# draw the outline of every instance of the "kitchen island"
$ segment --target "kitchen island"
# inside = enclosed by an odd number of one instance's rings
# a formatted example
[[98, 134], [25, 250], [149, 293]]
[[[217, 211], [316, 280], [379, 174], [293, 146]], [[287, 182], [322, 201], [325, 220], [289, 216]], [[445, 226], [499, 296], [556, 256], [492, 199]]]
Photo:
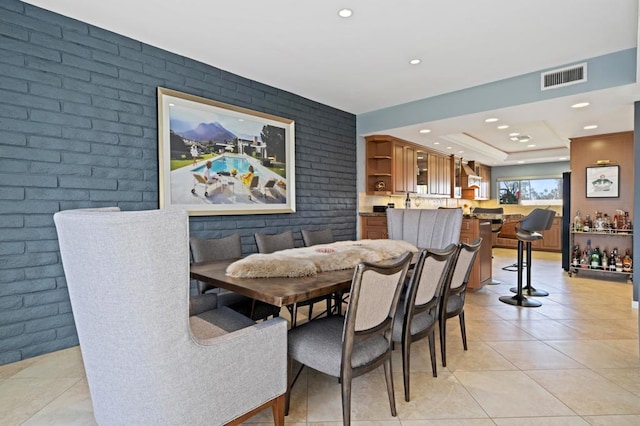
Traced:
[[[460, 241], [469, 243], [480, 237], [484, 238], [482, 244], [469, 277], [468, 288], [473, 289], [480, 289], [486, 284], [492, 281], [492, 242], [491, 221], [478, 219], [471, 216], [465, 216], [462, 221], [460, 237]], [[362, 228], [361, 239], [369, 239], [388, 238], [386, 213], [378, 212], [360, 212]]]

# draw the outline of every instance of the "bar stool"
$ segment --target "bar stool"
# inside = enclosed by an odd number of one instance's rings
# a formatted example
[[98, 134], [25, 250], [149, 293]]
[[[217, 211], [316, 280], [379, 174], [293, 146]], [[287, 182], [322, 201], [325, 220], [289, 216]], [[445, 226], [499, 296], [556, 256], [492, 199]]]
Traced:
[[[541, 240], [544, 237], [538, 232], [545, 230], [550, 229], [555, 215], [555, 211], [546, 209], [534, 209], [531, 213], [520, 221], [520, 225], [516, 232], [516, 236], [518, 240], [517, 267], [518, 278], [517, 285], [509, 290], [515, 292], [516, 296], [501, 296], [499, 300], [508, 304], [526, 307], [537, 307], [542, 306], [540, 302], [526, 298], [524, 292], [526, 289], [526, 295], [531, 296], [548, 296], [549, 293], [543, 290], [536, 290], [531, 284], [531, 246], [533, 241]], [[524, 267], [523, 254], [525, 243], [526, 245], [527, 285], [523, 288], [523, 271]]]

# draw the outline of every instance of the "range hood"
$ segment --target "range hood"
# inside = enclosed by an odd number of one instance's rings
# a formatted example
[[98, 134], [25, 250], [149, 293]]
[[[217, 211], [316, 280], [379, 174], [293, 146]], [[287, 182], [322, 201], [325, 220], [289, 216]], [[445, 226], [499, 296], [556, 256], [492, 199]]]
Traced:
[[477, 175], [474, 169], [470, 167], [467, 163], [462, 163], [462, 189], [480, 189], [481, 177]]

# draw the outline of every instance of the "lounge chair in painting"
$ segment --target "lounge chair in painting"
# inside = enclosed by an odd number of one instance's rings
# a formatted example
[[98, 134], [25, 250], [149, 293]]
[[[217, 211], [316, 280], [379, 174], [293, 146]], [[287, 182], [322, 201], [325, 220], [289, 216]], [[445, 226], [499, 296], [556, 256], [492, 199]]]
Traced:
[[267, 196], [267, 192], [271, 193], [275, 186], [277, 182], [277, 179], [273, 178], [267, 181], [262, 188], [262, 193], [265, 197]]
[[252, 178], [250, 183], [248, 187], [249, 191], [249, 200], [252, 200], [252, 195], [254, 190], [258, 191], [258, 194], [262, 195], [261, 194], [258, 188], [259, 186], [259, 176], [255, 175]]
[[196, 186], [200, 185], [204, 186], [204, 196], [207, 197], [209, 196], [210, 189], [212, 186], [214, 190], [216, 186], [222, 186], [223, 184], [222, 178], [209, 182], [201, 175], [193, 172], [194, 182], [193, 187], [191, 191], [192, 194], [196, 194]]

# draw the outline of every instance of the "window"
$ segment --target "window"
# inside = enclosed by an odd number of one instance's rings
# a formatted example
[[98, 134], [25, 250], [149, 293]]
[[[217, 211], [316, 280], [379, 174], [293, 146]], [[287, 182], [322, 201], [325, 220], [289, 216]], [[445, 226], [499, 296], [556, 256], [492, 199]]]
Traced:
[[508, 179], [498, 179], [498, 185], [499, 191], [498, 195], [500, 204], [542, 205], [562, 205], [562, 178], [549, 177], [546, 178]]

